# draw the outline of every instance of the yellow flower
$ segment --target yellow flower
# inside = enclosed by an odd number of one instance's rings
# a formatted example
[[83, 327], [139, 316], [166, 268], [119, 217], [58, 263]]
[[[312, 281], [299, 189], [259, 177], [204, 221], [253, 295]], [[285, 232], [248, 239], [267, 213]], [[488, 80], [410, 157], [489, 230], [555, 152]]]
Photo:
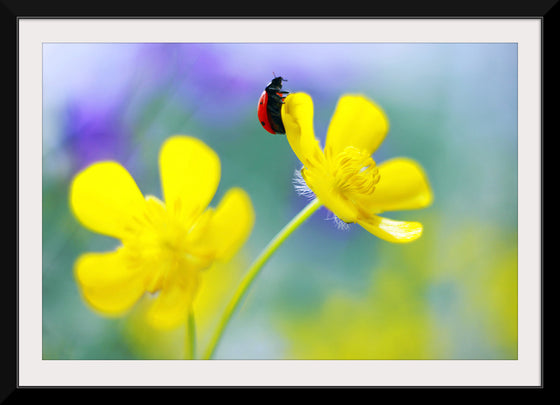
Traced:
[[162, 146], [159, 156], [159, 165], [164, 202], [153, 196], [143, 196], [131, 175], [120, 164], [110, 161], [95, 163], [76, 175], [70, 188], [70, 205], [75, 216], [84, 226], [95, 232], [117, 238], [122, 244], [115, 251], [103, 253], [85, 253], [75, 262], [75, 276], [84, 298], [94, 309], [105, 315], [119, 315], [127, 311], [147, 292], [156, 296], [148, 315], [149, 320], [157, 327], [168, 328], [176, 326], [185, 320], [198, 288], [201, 272], [217, 260], [226, 260], [236, 252], [248, 237], [254, 222], [254, 211], [249, 197], [241, 188], [232, 188], [226, 193], [216, 209], [207, 208], [217, 189], [221, 174], [220, 160], [216, 153], [203, 142], [195, 138], [177, 135], [169, 138]]
[[416, 222], [398, 221], [378, 216], [382, 212], [387, 211], [416, 209], [426, 207], [432, 202], [433, 196], [426, 176], [421, 166], [411, 159], [403, 158], [395, 158], [378, 165], [371, 156], [386, 136], [389, 126], [385, 113], [374, 103], [361, 95], [344, 95], [339, 101], [327, 132], [324, 151], [320, 147], [313, 130], [313, 103], [311, 97], [304, 93], [292, 93], [286, 97], [281, 112], [287, 138], [294, 152], [303, 164], [301, 174], [307, 185], [319, 200], [324, 205], [345, 223], [357, 223], [373, 234], [387, 241], [398, 243], [410, 242], [421, 236], [423, 224]]

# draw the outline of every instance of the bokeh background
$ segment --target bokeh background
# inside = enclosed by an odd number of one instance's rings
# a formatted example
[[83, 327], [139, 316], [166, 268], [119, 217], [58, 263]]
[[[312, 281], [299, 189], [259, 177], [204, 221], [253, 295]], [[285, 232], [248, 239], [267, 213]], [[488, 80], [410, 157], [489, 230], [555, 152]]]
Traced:
[[343, 43], [339, 44], [275, 43], [57, 44], [43, 44], [43, 296], [43, 359], [180, 359], [183, 353], [184, 328], [161, 332], [146, 325], [142, 316], [146, 302], [140, 302], [126, 317], [107, 319], [90, 310], [82, 300], [73, 276], [73, 263], [82, 252], [113, 250], [119, 242], [83, 229], [70, 213], [68, 201], [69, 184], [76, 173], [97, 160], [117, 160], [130, 171], [143, 193], [161, 196], [157, 159], [160, 144], [171, 134], [188, 134], [202, 139], [220, 155], [222, 176], [213, 207], [231, 186], [240, 186], [250, 194], [256, 211], [256, 224], [246, 246], [231, 262], [209, 268], [197, 305], [198, 348], [202, 351], [226, 303], [252, 261], [276, 233], [308, 203], [293, 188], [294, 171], [301, 167], [284, 136], [268, 134], [257, 122], [257, 99], [274, 74], [286, 77], [285, 90], [309, 92], [315, 103], [315, 131], [322, 141], [338, 98], [345, 93], [363, 93], [385, 108], [392, 128], [374, 157], [377, 162], [400, 155], [418, 160], [425, 168], [435, 195], [434, 205], [422, 210], [384, 214], [389, 218], [423, 222], [425, 234], [412, 244], [394, 245], [376, 238], [357, 225], [340, 231], [324, 208], [317, 212], [286, 241], [266, 265], [230, 323], [217, 350], [215, 359], [517, 359], [517, 56], [516, 43], [415, 44]]

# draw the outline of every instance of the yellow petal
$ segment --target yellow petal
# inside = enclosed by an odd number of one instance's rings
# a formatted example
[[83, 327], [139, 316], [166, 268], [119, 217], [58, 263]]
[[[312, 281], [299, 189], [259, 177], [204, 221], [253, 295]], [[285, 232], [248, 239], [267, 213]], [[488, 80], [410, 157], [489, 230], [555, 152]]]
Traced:
[[214, 258], [219, 259], [230, 259], [247, 239], [252, 229], [255, 218], [254, 210], [250, 199], [247, 193], [243, 190], [239, 188], [231, 188], [222, 199], [216, 210], [211, 212], [207, 221], [198, 230], [196, 226], [191, 233], [196, 240], [197, 250], [202, 250], [211, 253]]
[[108, 253], [88, 253], [80, 256], [76, 262], [74, 271], [77, 283], [86, 302], [96, 310], [106, 315], [113, 316], [120, 315], [130, 309], [138, 300], [144, 292], [144, 273], [128, 266], [122, 250]]
[[357, 95], [346, 95], [340, 98], [329, 126], [327, 133], [325, 148], [325, 154], [329, 160], [334, 158], [348, 146], [352, 146], [364, 151], [370, 156], [376, 150], [384, 139], [389, 129], [389, 122], [384, 112], [377, 104], [363, 96]]
[[124, 167], [114, 162], [100, 162], [92, 165], [75, 176], [70, 188], [70, 206], [78, 220], [86, 227], [96, 232], [121, 239], [126, 233], [127, 225], [132, 217], [142, 212], [144, 205], [144, 199], [134, 180]]
[[313, 103], [311, 97], [305, 93], [291, 93], [285, 99], [281, 110], [282, 120], [285, 128], [288, 141], [292, 149], [300, 161], [307, 167], [311, 167], [320, 164], [324, 161], [324, 156], [318, 141], [315, 137], [313, 125]]
[[176, 135], [169, 138], [162, 146], [159, 157], [160, 173], [164, 198], [167, 209], [183, 222], [198, 215], [207, 207], [214, 195], [219, 184], [221, 169], [219, 157], [213, 150], [202, 141], [192, 137]]
[[171, 329], [178, 326], [185, 321], [188, 311], [192, 304], [195, 293], [198, 287], [198, 279], [193, 272], [189, 277], [184, 277], [180, 280], [174, 280], [161, 289], [153, 302], [146, 315], [149, 323], [157, 329]]
[[366, 211], [372, 213], [378, 213], [386, 211], [417, 209], [423, 208], [431, 204], [433, 200], [433, 194], [426, 175], [422, 167], [416, 161], [406, 158], [394, 158], [383, 163], [378, 166], [380, 179], [372, 195], [365, 200], [360, 200], [359, 204]]
[[394, 243], [405, 243], [414, 241], [421, 236], [423, 228], [421, 223], [416, 222], [398, 221], [380, 217], [378, 216], [372, 216], [365, 219], [359, 219], [358, 223], [368, 231], [381, 239]]
[[343, 195], [335, 186], [329, 174], [319, 168], [314, 168], [310, 169], [302, 169], [301, 173], [306, 183], [313, 192], [320, 202], [344, 222], [351, 223], [356, 222], [358, 215], [358, 211], [354, 204]]

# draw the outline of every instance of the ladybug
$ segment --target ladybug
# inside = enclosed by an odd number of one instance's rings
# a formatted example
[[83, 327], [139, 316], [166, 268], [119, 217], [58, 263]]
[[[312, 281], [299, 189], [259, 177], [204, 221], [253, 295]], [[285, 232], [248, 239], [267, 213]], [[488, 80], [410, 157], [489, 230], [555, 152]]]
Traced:
[[259, 121], [266, 131], [273, 134], [285, 134], [285, 129], [281, 117], [281, 108], [284, 99], [289, 92], [282, 90], [282, 81], [288, 81], [280, 76], [275, 76], [262, 93], [259, 99], [258, 108], [258, 117]]

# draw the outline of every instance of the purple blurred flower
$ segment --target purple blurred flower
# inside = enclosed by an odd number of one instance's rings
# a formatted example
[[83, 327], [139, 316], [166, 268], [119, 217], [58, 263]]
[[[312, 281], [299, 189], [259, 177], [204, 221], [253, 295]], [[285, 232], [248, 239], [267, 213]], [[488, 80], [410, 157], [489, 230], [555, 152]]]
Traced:
[[[178, 43], [145, 43], [141, 44], [49, 44], [44, 51], [45, 105], [63, 119], [58, 132], [49, 132], [45, 135], [51, 139], [60, 138], [60, 144], [66, 145], [74, 169], [79, 169], [94, 161], [105, 159], [122, 159], [132, 137], [146, 137], [150, 139], [180, 132], [187, 133], [192, 127], [213, 129], [228, 130], [228, 137], [235, 137], [238, 133], [233, 129], [238, 125], [252, 122], [256, 132], [261, 130], [256, 117], [256, 106], [258, 98], [274, 72], [288, 78], [286, 89], [292, 91], [313, 90], [314, 94], [329, 91], [344, 82], [346, 66], [327, 64], [321, 70], [309, 65], [324, 60], [336, 50], [332, 45], [317, 46], [290, 44]], [[335, 102], [329, 99], [328, 108]]]
[[94, 162], [102, 160], [110, 160], [123, 161], [126, 157], [128, 143], [131, 137], [131, 132], [123, 118], [122, 108], [112, 104], [107, 105], [99, 103], [81, 100], [67, 105], [64, 130], [67, 142], [67, 146], [71, 156], [74, 169], [79, 170]]
[[[170, 91], [168, 102], [176, 103], [185, 109], [185, 114], [211, 125], [229, 125], [239, 117], [241, 109], [247, 101], [260, 95], [255, 95], [256, 82], [253, 75], [247, 75], [233, 69], [229, 66], [230, 56], [223, 52], [224, 45], [191, 43], [183, 44], [165, 43], [161, 44], [143, 44], [139, 51], [139, 60], [143, 65], [144, 73], [153, 80], [159, 80], [161, 86], [167, 87]], [[259, 78], [258, 84], [263, 88], [263, 79]]]

